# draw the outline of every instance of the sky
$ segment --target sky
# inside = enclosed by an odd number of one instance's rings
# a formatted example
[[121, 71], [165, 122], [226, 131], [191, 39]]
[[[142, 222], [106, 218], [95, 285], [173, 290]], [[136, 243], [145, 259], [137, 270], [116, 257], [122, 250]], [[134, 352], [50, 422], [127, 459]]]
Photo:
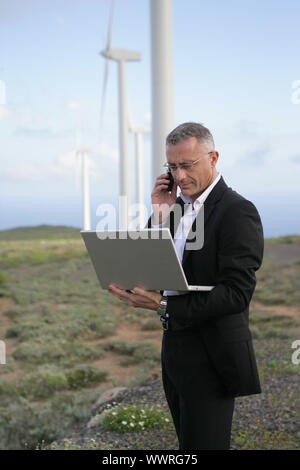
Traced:
[[[44, 224], [82, 226], [80, 158], [75, 156], [76, 136], [80, 132], [81, 144], [90, 149], [89, 157], [92, 229], [100, 222], [97, 210], [101, 204], [118, 204], [119, 186], [118, 95], [117, 64], [110, 61], [103, 122], [100, 127], [100, 114], [105, 60], [99, 53], [106, 45], [111, 0], [0, 0], [0, 230], [16, 227]], [[173, 0], [173, 17], [174, 126], [186, 121], [199, 121], [211, 130], [219, 156], [218, 169], [227, 184], [255, 204], [261, 216], [266, 237], [300, 233], [300, 63], [299, 0], [261, 0]], [[115, 0], [111, 46], [141, 51], [141, 60], [127, 64], [127, 88], [131, 119], [134, 124], [151, 126], [151, 55], [150, 0]], [[151, 175], [151, 134], [145, 134], [143, 141], [145, 204], [150, 209], [152, 184]], [[136, 198], [134, 138], [131, 134], [129, 143], [132, 203]]]

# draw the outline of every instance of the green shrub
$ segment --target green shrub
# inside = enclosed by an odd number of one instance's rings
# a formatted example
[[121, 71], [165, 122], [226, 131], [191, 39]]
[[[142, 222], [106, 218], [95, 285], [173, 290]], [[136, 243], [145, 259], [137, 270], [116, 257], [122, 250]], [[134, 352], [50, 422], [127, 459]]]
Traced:
[[296, 262], [292, 264], [284, 266], [275, 266], [271, 263], [267, 263], [258, 271], [257, 276], [258, 281], [256, 289], [254, 293], [253, 299], [267, 305], [274, 305], [278, 304], [291, 305], [300, 305], [300, 265]]
[[12, 320], [16, 319], [19, 316], [23, 313], [22, 311], [22, 307], [18, 306], [15, 306], [15, 307], [7, 309], [8, 310], [3, 311], [3, 315], [4, 315], [11, 319]]
[[161, 330], [161, 324], [158, 318], [149, 318], [141, 327], [141, 329], [145, 331], [150, 330]]
[[56, 392], [64, 390], [75, 390], [96, 385], [106, 380], [108, 375], [107, 371], [101, 371], [94, 366], [88, 365], [78, 365], [68, 370], [63, 370], [55, 366], [46, 365], [39, 368], [35, 371], [26, 375], [16, 384], [15, 388], [18, 395], [28, 399], [38, 400], [48, 398], [52, 396]]
[[90, 387], [103, 381], [107, 380], [108, 375], [108, 371], [101, 371], [94, 366], [78, 365], [71, 370], [66, 372], [66, 377], [68, 384], [68, 389], [77, 389], [85, 387]]
[[136, 343], [129, 343], [125, 340], [113, 340], [108, 342], [104, 345], [104, 349], [107, 350], [116, 352], [120, 354], [128, 355], [132, 355], [134, 352], [136, 348]]
[[104, 349], [114, 351], [122, 355], [131, 356], [122, 361], [121, 365], [125, 366], [137, 364], [143, 362], [149, 364], [150, 363], [154, 365], [160, 362], [161, 355], [159, 346], [149, 342], [131, 343], [124, 340], [115, 340], [108, 342], [104, 345]]
[[152, 361], [155, 363], [159, 363], [161, 358], [161, 354], [159, 346], [149, 342], [145, 342], [137, 345], [137, 346], [134, 353], [134, 357], [135, 357], [140, 361], [138, 362], [147, 361]]
[[2, 243], [2, 250], [0, 258], [1, 260], [1, 265], [6, 268], [12, 268], [27, 265], [38, 265], [56, 262], [60, 263], [77, 258], [88, 257], [86, 250], [81, 241], [74, 241], [74, 240], [67, 243], [64, 241], [57, 241], [54, 245], [53, 241], [43, 245], [41, 242], [32, 242], [26, 241], [20, 242], [7, 243], [5, 248]]
[[8, 279], [6, 275], [0, 270], [0, 297], [10, 297], [11, 295], [11, 293], [8, 287]]
[[43, 441], [46, 444], [62, 438], [72, 432], [77, 424], [90, 417], [91, 408], [95, 401], [99, 395], [99, 390], [91, 390], [75, 391], [70, 394], [59, 392], [44, 403], [31, 403], [26, 399], [21, 397], [17, 397], [12, 400], [4, 408], [2, 401], [0, 403], [0, 449], [6, 450], [19, 449], [36, 449]]
[[299, 365], [293, 364], [290, 358], [286, 359], [288, 360], [279, 359], [275, 359], [268, 361], [266, 365], [268, 369], [268, 372], [272, 374], [299, 374]]
[[17, 386], [18, 394], [26, 398], [37, 399], [44, 399], [49, 397], [53, 395], [56, 391], [68, 389], [68, 382], [66, 377], [63, 372], [55, 368], [46, 367], [48, 368], [38, 370], [38, 371], [28, 374], [19, 382]]
[[0, 397], [5, 396], [14, 396], [15, 394], [14, 387], [12, 383], [4, 379], [0, 379]]
[[18, 337], [20, 342], [26, 341], [40, 337], [44, 338], [44, 342], [49, 338], [54, 337], [57, 339], [89, 339], [102, 338], [114, 333], [116, 326], [116, 319], [114, 314], [106, 309], [93, 310], [90, 305], [74, 305], [58, 306], [51, 304], [40, 303], [34, 304], [30, 307], [24, 306], [18, 309], [11, 309], [5, 312], [13, 321], [14, 325], [7, 330], [6, 337]]
[[16, 369], [16, 365], [15, 361], [12, 356], [8, 356], [6, 359], [6, 361], [5, 366], [0, 366], [0, 375], [8, 374], [8, 373], [12, 372]]
[[4, 286], [6, 283], [6, 277], [2, 271], [0, 269], [0, 287]]
[[263, 339], [280, 338], [284, 339], [292, 337], [292, 331], [288, 329], [276, 326], [277, 325], [264, 326], [264, 327], [256, 325], [250, 327], [253, 339]]
[[163, 429], [167, 427], [171, 421], [170, 416], [161, 407], [157, 406], [156, 407], [147, 405], [143, 406], [133, 406], [119, 405], [115, 407], [106, 409], [104, 418], [102, 422], [104, 429], [120, 432], [136, 432], [158, 428]]
[[19, 336], [21, 329], [22, 331], [22, 326], [18, 325], [13, 327], [12, 327], [6, 330], [5, 337], [6, 338], [15, 338]]
[[71, 362], [72, 363], [81, 362], [98, 359], [104, 357], [104, 353], [100, 345], [82, 344], [75, 341], [68, 341], [54, 338], [40, 337], [40, 338], [26, 342], [21, 343], [14, 351], [12, 355], [15, 360], [20, 360], [32, 365], [34, 364], [57, 363], [63, 361]]

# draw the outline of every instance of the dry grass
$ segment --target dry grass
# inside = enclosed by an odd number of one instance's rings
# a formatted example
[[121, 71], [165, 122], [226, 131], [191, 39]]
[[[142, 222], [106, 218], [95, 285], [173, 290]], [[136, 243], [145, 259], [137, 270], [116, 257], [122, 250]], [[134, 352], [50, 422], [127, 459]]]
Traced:
[[[162, 334], [158, 317], [154, 312], [129, 308], [101, 289], [86, 253], [85, 247], [80, 239], [54, 240], [28, 240], [0, 241], [0, 261], [3, 274], [0, 295], [0, 339], [4, 339], [6, 345], [7, 365], [0, 365], [0, 393], [2, 388], [0, 411], [0, 448], [35, 448], [39, 441], [50, 442], [62, 437], [90, 415], [90, 410], [101, 392], [113, 386], [131, 386], [161, 377], [159, 354]], [[292, 339], [300, 338], [299, 311], [299, 264], [289, 263], [275, 268], [267, 260], [258, 276], [257, 292], [251, 305], [251, 327], [254, 337], [262, 346], [264, 340], [275, 338], [286, 341], [289, 349]], [[79, 363], [93, 368], [90, 376], [79, 382], [75, 391], [66, 386], [66, 378]], [[38, 384], [48, 366], [53, 372], [49, 380], [52, 388], [39, 393]], [[261, 373], [263, 377], [266, 371], [283, 370], [282, 362], [262, 362]], [[104, 371], [102, 378], [97, 382], [93, 370]], [[29, 387], [30, 377], [34, 377], [35, 389]], [[7, 382], [11, 386], [10, 393], [4, 393]], [[24, 384], [21, 394], [19, 385]], [[297, 242], [293, 238], [291, 246]]]

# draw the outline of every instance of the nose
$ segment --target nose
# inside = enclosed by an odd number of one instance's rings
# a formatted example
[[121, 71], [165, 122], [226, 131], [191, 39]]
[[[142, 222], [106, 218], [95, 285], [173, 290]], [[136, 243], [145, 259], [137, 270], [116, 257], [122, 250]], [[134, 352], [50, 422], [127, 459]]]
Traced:
[[186, 170], [180, 167], [177, 167], [175, 179], [179, 181], [185, 178], [186, 174]]

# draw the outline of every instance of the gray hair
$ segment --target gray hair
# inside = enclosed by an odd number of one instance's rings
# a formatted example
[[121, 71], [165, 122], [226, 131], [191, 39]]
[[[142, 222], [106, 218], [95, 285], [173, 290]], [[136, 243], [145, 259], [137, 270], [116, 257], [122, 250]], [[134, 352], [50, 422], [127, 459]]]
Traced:
[[198, 141], [203, 142], [211, 143], [214, 148], [214, 142], [213, 137], [210, 131], [200, 123], [191, 122], [187, 122], [178, 126], [169, 133], [166, 139], [166, 145], [175, 145], [180, 142], [189, 138], [190, 137], [196, 137]]

